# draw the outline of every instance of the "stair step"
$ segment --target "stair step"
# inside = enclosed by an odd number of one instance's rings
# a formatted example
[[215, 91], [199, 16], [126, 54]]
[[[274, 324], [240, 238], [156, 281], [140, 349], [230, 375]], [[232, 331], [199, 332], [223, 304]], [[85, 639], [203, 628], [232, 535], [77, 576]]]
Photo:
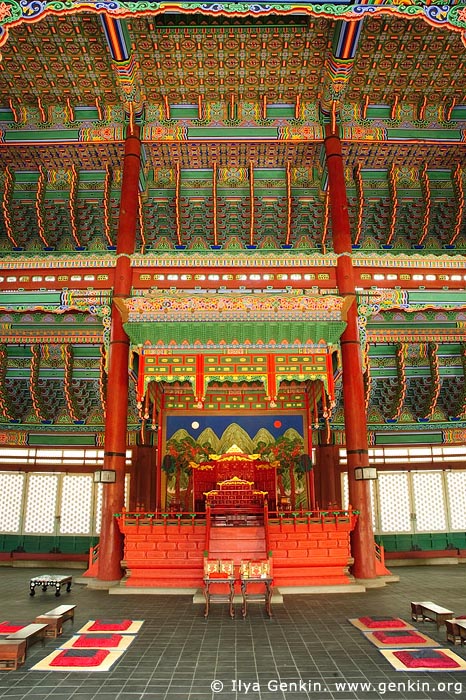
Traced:
[[264, 550], [260, 550], [240, 551], [238, 552], [226, 550], [220, 550], [214, 551], [210, 550], [209, 553], [209, 558], [218, 559], [232, 559], [237, 562], [239, 562], [242, 560], [254, 560], [252, 561], [262, 560], [266, 558], [266, 553]]
[[233, 541], [211, 542], [209, 546], [209, 552], [225, 551], [232, 552], [238, 552], [265, 551], [265, 543], [254, 541], [248, 542], [242, 541], [240, 542], [232, 540]]
[[210, 531], [209, 548], [208, 546], [209, 557], [220, 559], [232, 559], [236, 565], [240, 564], [241, 560], [261, 560], [266, 558], [265, 528], [261, 525], [251, 526], [224, 526], [212, 527]]
[[157, 569], [153, 568], [149, 569], [132, 569], [131, 574], [131, 578], [127, 581], [123, 580], [122, 585], [129, 588], [134, 586], [143, 587], [168, 588], [199, 587], [202, 583], [203, 570], [201, 566], [179, 566], [173, 565]]
[[237, 539], [241, 538], [248, 539], [260, 537], [265, 539], [265, 530], [263, 526], [237, 527], [212, 527], [210, 531], [210, 539], [236, 538]]
[[182, 577], [176, 574], [170, 577], [152, 577], [148, 578], [142, 577], [141, 578], [135, 577], [131, 577], [131, 585], [126, 586], [128, 589], [132, 587], [159, 588], [198, 588], [202, 586], [202, 573], [197, 575]]

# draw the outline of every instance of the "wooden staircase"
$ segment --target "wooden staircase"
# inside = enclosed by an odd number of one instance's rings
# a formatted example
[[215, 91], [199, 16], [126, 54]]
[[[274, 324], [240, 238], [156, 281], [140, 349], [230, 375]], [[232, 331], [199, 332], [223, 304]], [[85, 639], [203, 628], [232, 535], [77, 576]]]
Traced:
[[264, 525], [250, 525], [246, 526], [217, 527], [213, 525], [210, 529], [210, 535], [207, 549], [209, 558], [216, 559], [232, 559], [236, 567], [239, 566], [242, 560], [262, 560], [267, 558], [267, 553], [265, 529]]

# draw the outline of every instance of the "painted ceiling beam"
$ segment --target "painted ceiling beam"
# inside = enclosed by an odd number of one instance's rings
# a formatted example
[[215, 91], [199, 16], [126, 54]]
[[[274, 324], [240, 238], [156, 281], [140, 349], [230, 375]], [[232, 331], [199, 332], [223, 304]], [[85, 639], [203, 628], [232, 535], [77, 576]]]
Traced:
[[325, 123], [330, 123], [341, 109], [343, 97], [354, 66], [355, 58], [363, 23], [363, 20], [356, 22], [348, 22], [338, 21], [335, 26], [331, 52], [327, 58], [324, 71], [322, 100], [320, 106], [321, 113]]
[[[271, 127], [251, 126], [244, 129], [226, 126], [210, 127], [186, 126], [180, 127], [174, 119], [173, 124], [164, 126], [162, 130], [154, 125], [143, 125], [141, 135], [143, 143], [223, 143], [230, 138], [239, 143], [269, 142], [298, 144], [321, 142], [324, 137], [323, 127], [319, 125], [312, 125], [312, 133], [308, 127], [300, 133], [295, 129], [289, 137], [286, 128], [279, 126]], [[117, 127], [97, 125], [91, 128], [87, 125], [80, 128], [61, 126], [49, 129], [11, 128], [5, 125], [0, 131], [0, 148], [4, 149], [10, 146], [84, 143], [91, 142], [109, 143], [116, 142], [123, 143], [123, 135]], [[342, 124], [341, 129], [341, 139], [348, 142], [389, 143], [426, 143], [464, 144], [466, 137], [466, 129], [456, 125], [452, 128], [427, 128], [415, 127], [385, 128]], [[129, 113], [131, 103], [135, 119], [139, 119], [135, 104], [127, 99], [126, 104]], [[109, 140], [109, 129], [114, 131], [114, 138]]]
[[130, 116], [130, 120], [141, 116], [144, 108], [144, 99], [141, 91], [142, 81], [135, 57], [131, 51], [129, 34], [125, 20], [117, 19], [107, 15], [100, 15], [101, 21], [117, 79], [119, 88], [125, 107], [126, 113]]
[[125, 22], [102, 14], [100, 18], [108, 46], [113, 60], [117, 63], [123, 63], [128, 61], [131, 55], [130, 48], [130, 40], [128, 30]]

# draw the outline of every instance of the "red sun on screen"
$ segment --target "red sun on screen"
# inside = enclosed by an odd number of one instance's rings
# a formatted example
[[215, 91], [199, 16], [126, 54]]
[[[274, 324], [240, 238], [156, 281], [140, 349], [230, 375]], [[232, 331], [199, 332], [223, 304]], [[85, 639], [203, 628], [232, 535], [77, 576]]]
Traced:
[[282, 422], [279, 420], [275, 420], [273, 424], [275, 428], [280, 428], [282, 426]]

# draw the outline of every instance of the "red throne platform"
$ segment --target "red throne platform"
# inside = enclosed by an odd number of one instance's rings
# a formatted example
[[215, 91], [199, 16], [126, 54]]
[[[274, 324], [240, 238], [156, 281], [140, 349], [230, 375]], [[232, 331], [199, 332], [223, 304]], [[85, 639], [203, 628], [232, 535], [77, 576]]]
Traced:
[[203, 586], [204, 562], [212, 543], [211, 535], [213, 531], [224, 547], [228, 546], [238, 560], [251, 558], [248, 554], [248, 547], [261, 548], [261, 559], [268, 559], [273, 569], [274, 586], [281, 587], [339, 585], [352, 583], [348, 568], [351, 563], [350, 533], [355, 527], [357, 516], [350, 511], [333, 511], [281, 512], [277, 510], [276, 469], [260, 459], [259, 455], [248, 455], [233, 451], [223, 455], [211, 455], [210, 461], [200, 464], [192, 463], [194, 501], [195, 505], [193, 512], [147, 513], [123, 513], [117, 516], [119, 528], [124, 536], [124, 558], [122, 564], [127, 571], [121, 585], [128, 587], [139, 587], [199, 589]]
[[[205, 552], [208, 548], [209, 538], [206, 518], [187, 513], [182, 514], [124, 513], [116, 516], [120, 531], [124, 534], [124, 559], [122, 563], [127, 573], [121, 585], [128, 587], [178, 588], [197, 589], [202, 588]], [[353, 582], [349, 572], [351, 562], [350, 533], [355, 527], [357, 516], [350, 511], [337, 511], [331, 512], [314, 511], [307, 513], [279, 513], [267, 520], [267, 552], [272, 560], [274, 585], [284, 590], [288, 587], [346, 585]], [[244, 527], [215, 528], [228, 532], [231, 538], [240, 542], [243, 533], [258, 529], [250, 526]]]

